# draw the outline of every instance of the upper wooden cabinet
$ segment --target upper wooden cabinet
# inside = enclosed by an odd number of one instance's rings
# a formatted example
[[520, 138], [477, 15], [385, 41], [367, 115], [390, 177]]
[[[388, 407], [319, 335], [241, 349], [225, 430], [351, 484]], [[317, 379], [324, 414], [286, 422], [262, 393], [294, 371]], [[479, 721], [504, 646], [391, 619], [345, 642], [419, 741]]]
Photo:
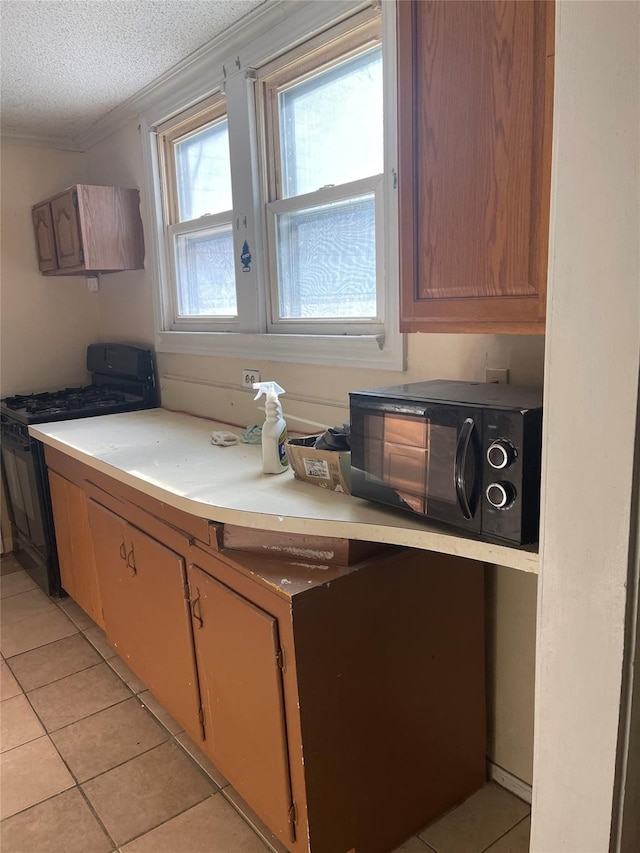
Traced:
[[68, 275], [118, 271], [144, 268], [144, 239], [139, 207], [139, 193], [137, 189], [84, 185], [76, 185], [61, 193], [34, 206], [32, 212], [39, 268], [44, 275]]
[[554, 47], [554, 3], [543, 0], [467, 0], [451, 2], [398, 1], [398, 66], [401, 331], [504, 333], [544, 333], [549, 214]]

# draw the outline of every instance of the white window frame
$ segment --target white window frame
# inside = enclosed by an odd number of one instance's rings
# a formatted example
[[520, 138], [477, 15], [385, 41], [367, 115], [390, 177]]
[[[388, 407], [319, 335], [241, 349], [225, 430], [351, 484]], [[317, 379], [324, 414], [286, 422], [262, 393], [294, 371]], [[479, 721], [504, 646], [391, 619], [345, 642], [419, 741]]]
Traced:
[[[379, 306], [384, 329], [360, 328], [361, 334], [317, 334], [310, 323], [305, 334], [297, 332], [267, 333], [269, 311], [263, 299], [265, 275], [269, 275], [268, 260], [263, 250], [270, 216], [260, 194], [260, 150], [256, 147], [254, 70], [286, 49], [301, 44], [336, 21], [362, 9], [365, 4], [347, 3], [342, 0], [324, 0], [288, 14], [285, 21], [280, 15], [274, 26], [248, 40], [241, 50], [237, 41], [232, 55], [226, 54], [224, 40], [216, 47], [214, 63], [210, 54], [204, 62], [210, 72], [198, 85], [192, 65], [182, 92], [174, 79], [166, 98], [158, 97], [155, 109], [140, 118], [141, 131], [149, 143], [143, 147], [150, 198], [149, 256], [157, 284], [154, 294], [156, 329], [156, 348], [159, 352], [236, 357], [244, 356], [270, 360], [400, 370], [405, 369], [405, 339], [399, 330], [397, 203], [397, 172], [395, 52], [395, 3], [382, 3], [385, 119], [385, 169], [374, 190], [385, 195], [382, 217], [376, 209], [376, 228], [383, 247], [383, 257], [378, 259], [378, 283], [385, 290]], [[186, 107], [222, 89], [227, 94], [234, 201], [233, 225], [239, 319], [230, 331], [210, 331], [196, 317], [174, 329], [170, 279], [171, 259], [167, 244], [156, 134], [159, 127]], [[248, 240], [253, 259], [251, 274], [241, 275], [236, 271], [243, 240]], [[244, 186], [238, 194], [235, 178], [241, 169], [244, 173]], [[252, 166], [247, 176], [247, 162]]]

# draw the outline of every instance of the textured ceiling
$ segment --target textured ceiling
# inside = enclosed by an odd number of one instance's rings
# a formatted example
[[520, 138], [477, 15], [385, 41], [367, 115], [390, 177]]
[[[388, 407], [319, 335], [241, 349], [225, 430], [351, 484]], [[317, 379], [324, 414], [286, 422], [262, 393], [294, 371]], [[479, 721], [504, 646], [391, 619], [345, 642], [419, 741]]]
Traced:
[[72, 140], [117, 106], [261, 4], [265, 0], [0, 0], [1, 48], [1, 97], [0, 128], [3, 135], [11, 135]]

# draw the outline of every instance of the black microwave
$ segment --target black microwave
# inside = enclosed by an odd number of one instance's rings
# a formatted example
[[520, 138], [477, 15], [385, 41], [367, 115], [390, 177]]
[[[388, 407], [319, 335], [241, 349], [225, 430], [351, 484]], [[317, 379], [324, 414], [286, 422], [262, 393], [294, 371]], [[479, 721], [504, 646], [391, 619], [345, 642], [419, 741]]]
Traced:
[[540, 390], [510, 385], [434, 380], [350, 393], [351, 445], [351, 494], [404, 510], [433, 521], [445, 523], [487, 539], [520, 546], [538, 541], [541, 466], [542, 394]]

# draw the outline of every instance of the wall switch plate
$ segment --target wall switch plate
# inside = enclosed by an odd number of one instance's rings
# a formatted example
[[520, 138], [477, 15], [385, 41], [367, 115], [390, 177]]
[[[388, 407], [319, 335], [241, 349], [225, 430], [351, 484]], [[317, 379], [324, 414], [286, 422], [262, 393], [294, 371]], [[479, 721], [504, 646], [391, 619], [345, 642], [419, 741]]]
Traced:
[[498, 384], [509, 384], [509, 370], [500, 368], [485, 368], [485, 380], [487, 383]]
[[242, 371], [242, 387], [253, 389], [253, 384], [260, 381], [260, 371], [256, 369], [248, 368], [243, 368]]
[[86, 280], [88, 289], [91, 292], [99, 292], [99, 280], [98, 276], [87, 276]]

